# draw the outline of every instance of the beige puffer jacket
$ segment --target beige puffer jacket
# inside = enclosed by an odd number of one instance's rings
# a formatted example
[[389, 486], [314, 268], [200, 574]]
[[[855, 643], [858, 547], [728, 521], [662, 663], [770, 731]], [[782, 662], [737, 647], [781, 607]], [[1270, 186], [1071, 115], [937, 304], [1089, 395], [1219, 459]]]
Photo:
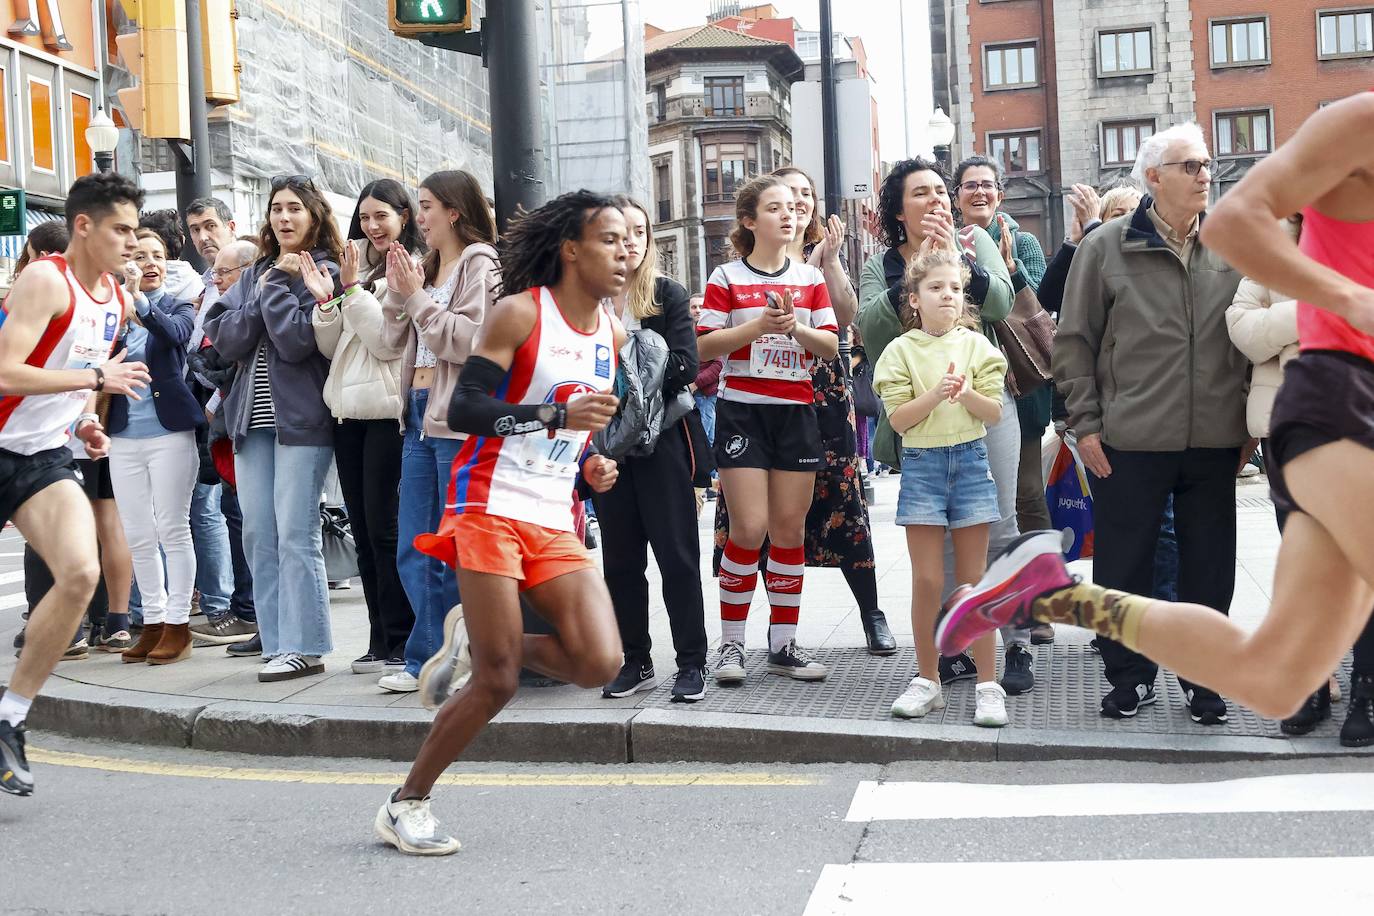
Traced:
[[[349, 419], [370, 420], [383, 419], [401, 421], [404, 405], [401, 380], [403, 348], [393, 344], [386, 335], [383, 308], [373, 291], [362, 285], [345, 297], [337, 307], [326, 313], [316, 307], [311, 314], [318, 349], [332, 362], [323, 390], [323, 400], [337, 420]], [[370, 243], [364, 239], [350, 244], [370, 247]]]
[[[1284, 366], [1299, 353], [1296, 301], [1246, 278], [1241, 281], [1232, 304], [1226, 314], [1229, 333], [1234, 344], [1254, 365], [1247, 405], [1247, 426], [1251, 436], [1262, 438], [1268, 436], [1271, 413], [1276, 395], [1282, 381]], [[1284, 226], [1296, 240], [1297, 226], [1285, 220]]]

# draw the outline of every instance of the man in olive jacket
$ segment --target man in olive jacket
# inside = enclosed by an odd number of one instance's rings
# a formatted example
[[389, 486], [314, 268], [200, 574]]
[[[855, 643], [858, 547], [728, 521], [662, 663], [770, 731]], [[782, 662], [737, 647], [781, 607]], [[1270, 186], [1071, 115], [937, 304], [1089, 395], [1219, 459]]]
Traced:
[[[1141, 145], [1134, 175], [1149, 191], [1135, 212], [1110, 221], [1082, 241], [1068, 276], [1053, 357], [1053, 375], [1065, 399], [1081, 455], [1091, 474], [1095, 528], [1094, 582], [1136, 594], [1151, 594], [1155, 546], [1166, 501], [1173, 494], [1179, 557], [1178, 601], [1202, 604], [1227, 614], [1233, 595], [1236, 552], [1235, 480], [1247, 434], [1245, 415], [1247, 362], [1230, 341], [1225, 316], [1241, 277], [1197, 240], [1208, 198], [1211, 160], [1199, 127], [1186, 123], [1157, 134]], [[1155, 663], [1113, 641], [1098, 639], [1111, 690], [1102, 701], [1102, 715], [1117, 718], [1134, 716], [1139, 706], [1154, 702]], [[1226, 720], [1226, 704], [1211, 691], [1184, 683], [1192, 719], [1213, 725]]]

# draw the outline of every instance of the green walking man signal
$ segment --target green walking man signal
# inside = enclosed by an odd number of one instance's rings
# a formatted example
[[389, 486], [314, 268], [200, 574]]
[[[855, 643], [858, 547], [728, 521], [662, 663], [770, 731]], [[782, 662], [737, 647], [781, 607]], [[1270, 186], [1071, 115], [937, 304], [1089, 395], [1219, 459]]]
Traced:
[[398, 35], [407, 36], [425, 32], [440, 33], [464, 32], [472, 29], [472, 13], [470, 0], [390, 0], [390, 20], [391, 30]]

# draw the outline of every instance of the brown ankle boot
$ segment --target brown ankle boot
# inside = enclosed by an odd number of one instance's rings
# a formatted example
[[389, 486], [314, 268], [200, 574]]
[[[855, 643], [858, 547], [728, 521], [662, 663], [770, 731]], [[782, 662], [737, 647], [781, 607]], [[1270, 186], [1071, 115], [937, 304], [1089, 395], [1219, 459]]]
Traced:
[[149, 654], [157, 645], [161, 638], [164, 624], [158, 623], [156, 624], [145, 624], [139, 639], [132, 647], [122, 653], [122, 662], [127, 663], [141, 663], [146, 661]]
[[153, 665], [162, 665], [171, 664], [189, 658], [191, 654], [192, 638], [189, 629], [189, 623], [164, 625], [160, 639], [156, 646], [147, 656], [147, 663]]

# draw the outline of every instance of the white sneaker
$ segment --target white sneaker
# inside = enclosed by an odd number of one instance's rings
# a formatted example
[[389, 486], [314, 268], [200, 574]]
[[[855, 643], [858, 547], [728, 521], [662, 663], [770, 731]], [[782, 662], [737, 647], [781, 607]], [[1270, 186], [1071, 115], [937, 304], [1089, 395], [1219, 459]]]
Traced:
[[734, 642], [724, 642], [721, 646], [713, 675], [718, 684], [738, 684], [743, 682], [746, 676], [744, 647], [742, 643]]
[[431, 813], [429, 798], [396, 801], [394, 791], [379, 810], [374, 822], [374, 828], [378, 837], [404, 853], [412, 855], [441, 856], [455, 853], [462, 846], [457, 839], [440, 832], [438, 823]]
[[274, 682], [324, 673], [321, 657], [289, 652], [271, 659], [258, 674], [259, 682]]
[[911, 680], [906, 691], [893, 702], [891, 709], [892, 716], [903, 718], [922, 718], [931, 712], [943, 709], [945, 704], [940, 683], [918, 676]]
[[378, 680], [378, 687], [385, 691], [397, 693], [409, 693], [416, 692], [419, 688], [419, 682], [418, 678], [406, 671], [402, 670], [395, 673], [384, 675]]
[[1007, 725], [1009, 720], [1005, 702], [1007, 692], [995, 681], [978, 683], [975, 689], [976, 705], [974, 725], [986, 727], [1002, 727]]

